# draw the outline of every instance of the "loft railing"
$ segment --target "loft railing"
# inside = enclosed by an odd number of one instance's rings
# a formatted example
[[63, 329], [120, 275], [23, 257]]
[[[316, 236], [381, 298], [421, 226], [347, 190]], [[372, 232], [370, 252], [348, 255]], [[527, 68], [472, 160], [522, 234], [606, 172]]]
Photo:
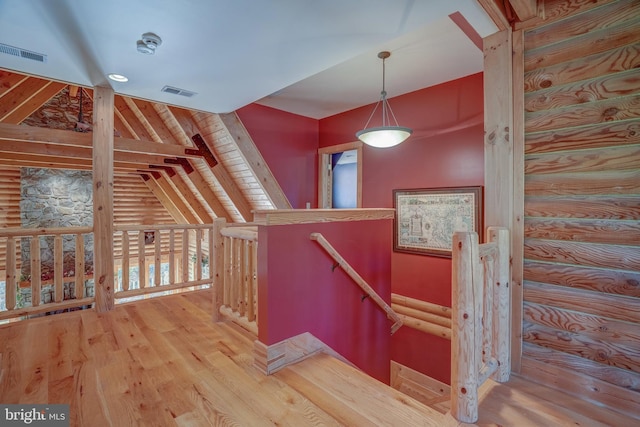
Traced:
[[220, 314], [224, 315], [253, 333], [258, 335], [257, 310], [257, 264], [258, 236], [257, 227], [246, 224], [239, 224], [227, 225], [223, 218], [214, 219], [213, 236], [213, 250], [214, 255], [211, 268], [216, 280], [214, 288], [214, 308], [213, 319], [217, 322]]
[[120, 300], [163, 292], [169, 292], [213, 283], [212, 274], [209, 268], [209, 256], [212, 252], [212, 225], [192, 224], [167, 224], [165, 225], [154, 225], [116, 226], [114, 233], [115, 263], [115, 298]]
[[403, 325], [403, 321], [396, 313], [375, 291], [339, 253], [327, 240], [321, 233], [312, 233], [309, 239], [316, 241], [336, 262], [365, 293], [369, 297], [387, 314], [387, 318], [394, 322], [391, 328], [391, 334], [393, 334]]
[[[4, 270], [4, 277], [0, 277], [0, 282], [4, 284], [5, 306], [0, 312], [0, 320], [11, 319], [44, 313], [61, 311], [81, 306], [91, 305], [95, 298], [86, 291], [92, 279], [92, 270], [91, 263], [85, 263], [85, 236], [93, 232], [93, 227], [68, 227], [63, 228], [28, 229], [24, 228], [8, 228], [0, 229], [0, 242], [4, 243], [6, 250]], [[29, 253], [27, 261], [28, 265], [23, 268], [22, 253], [23, 249]], [[41, 251], [46, 251], [49, 255], [45, 261], [41, 256]]]
[[457, 420], [468, 423], [477, 422], [479, 401], [478, 390], [488, 377], [499, 382], [507, 382], [510, 374], [510, 305], [509, 271], [510, 246], [508, 229], [490, 226], [487, 231], [487, 243], [479, 245], [477, 234], [472, 232], [454, 232], [452, 247], [452, 334], [451, 349], [452, 359], [451, 388], [451, 413]]

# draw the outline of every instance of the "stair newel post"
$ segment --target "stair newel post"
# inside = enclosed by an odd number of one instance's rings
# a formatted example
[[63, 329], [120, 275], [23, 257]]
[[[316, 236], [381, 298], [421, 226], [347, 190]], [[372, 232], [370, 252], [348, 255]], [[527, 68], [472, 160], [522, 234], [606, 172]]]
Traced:
[[210, 255], [210, 274], [212, 275], [213, 301], [213, 309], [212, 318], [215, 323], [219, 320], [220, 312], [220, 308], [223, 304], [224, 278], [224, 238], [221, 233], [221, 231], [226, 225], [226, 218], [214, 218], [212, 229], [213, 251]]
[[496, 281], [493, 287], [494, 292], [493, 301], [494, 306], [493, 311], [494, 315], [493, 324], [494, 329], [493, 334], [493, 356], [498, 360], [498, 368], [491, 378], [499, 382], [505, 382], [509, 380], [511, 365], [511, 326], [510, 322], [511, 316], [511, 287], [509, 282], [510, 274], [510, 252], [509, 229], [502, 227], [490, 227], [487, 231], [488, 240], [497, 243], [498, 249], [497, 262], [495, 274]]
[[[456, 232], [453, 237], [452, 252], [452, 326], [451, 359], [452, 366], [451, 379], [451, 408], [452, 414], [457, 420], [469, 423], [476, 422], [478, 414], [478, 381], [481, 362], [480, 358], [482, 342], [481, 328], [482, 304], [482, 298], [478, 298], [477, 291], [482, 285], [479, 259], [478, 238], [476, 233], [466, 232]], [[475, 286], [479, 280], [480, 286]]]

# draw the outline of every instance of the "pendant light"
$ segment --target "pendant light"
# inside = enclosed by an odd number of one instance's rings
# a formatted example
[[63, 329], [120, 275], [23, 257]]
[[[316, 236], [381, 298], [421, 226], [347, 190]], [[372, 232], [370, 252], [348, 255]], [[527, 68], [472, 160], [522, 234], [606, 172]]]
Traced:
[[[412, 129], [405, 127], [399, 126], [388, 102], [385, 87], [385, 61], [391, 54], [387, 51], [383, 51], [378, 54], [378, 58], [382, 59], [382, 86], [381, 97], [375, 106], [373, 111], [366, 124], [364, 129], [357, 132], [356, 137], [366, 144], [374, 147], [383, 148], [391, 147], [399, 144], [406, 140], [412, 133]], [[367, 128], [370, 122], [377, 110], [380, 104], [382, 104], [382, 126]]]

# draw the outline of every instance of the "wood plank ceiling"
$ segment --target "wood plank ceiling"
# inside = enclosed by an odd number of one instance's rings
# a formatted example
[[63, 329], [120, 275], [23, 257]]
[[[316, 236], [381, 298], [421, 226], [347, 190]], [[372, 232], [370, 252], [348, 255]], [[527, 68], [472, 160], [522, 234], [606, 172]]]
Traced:
[[[214, 217], [224, 217], [230, 222], [252, 222], [252, 210], [291, 207], [247, 132], [235, 113], [221, 115], [194, 111], [132, 98], [116, 95], [114, 117], [115, 125], [114, 174], [118, 186], [118, 178], [127, 182], [134, 176], [143, 181], [177, 223], [211, 223]], [[92, 170], [92, 137], [87, 131], [91, 126], [93, 91], [5, 70], [0, 70], [0, 167], [36, 167]], [[73, 132], [78, 121], [85, 123], [84, 131]]]

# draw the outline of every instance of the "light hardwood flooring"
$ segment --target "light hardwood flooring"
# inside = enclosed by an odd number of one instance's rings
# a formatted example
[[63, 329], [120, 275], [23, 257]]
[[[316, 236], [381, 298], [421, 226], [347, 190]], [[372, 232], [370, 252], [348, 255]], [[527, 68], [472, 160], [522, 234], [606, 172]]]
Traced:
[[[79, 311], [24, 321], [0, 327], [0, 403], [69, 403], [72, 426], [206, 426], [210, 425], [257, 426], [311, 426], [330, 425], [363, 426], [441, 426], [458, 424], [448, 415], [444, 415], [324, 354], [317, 355], [266, 377], [253, 366], [253, 336], [233, 323], [211, 323], [211, 293], [206, 290], [124, 304], [109, 312], [99, 314], [92, 310]], [[638, 421], [585, 403], [515, 377], [509, 384], [488, 386], [481, 404], [479, 425], [526, 426], [597, 426], [601, 425], [624, 426], [638, 425]]]

